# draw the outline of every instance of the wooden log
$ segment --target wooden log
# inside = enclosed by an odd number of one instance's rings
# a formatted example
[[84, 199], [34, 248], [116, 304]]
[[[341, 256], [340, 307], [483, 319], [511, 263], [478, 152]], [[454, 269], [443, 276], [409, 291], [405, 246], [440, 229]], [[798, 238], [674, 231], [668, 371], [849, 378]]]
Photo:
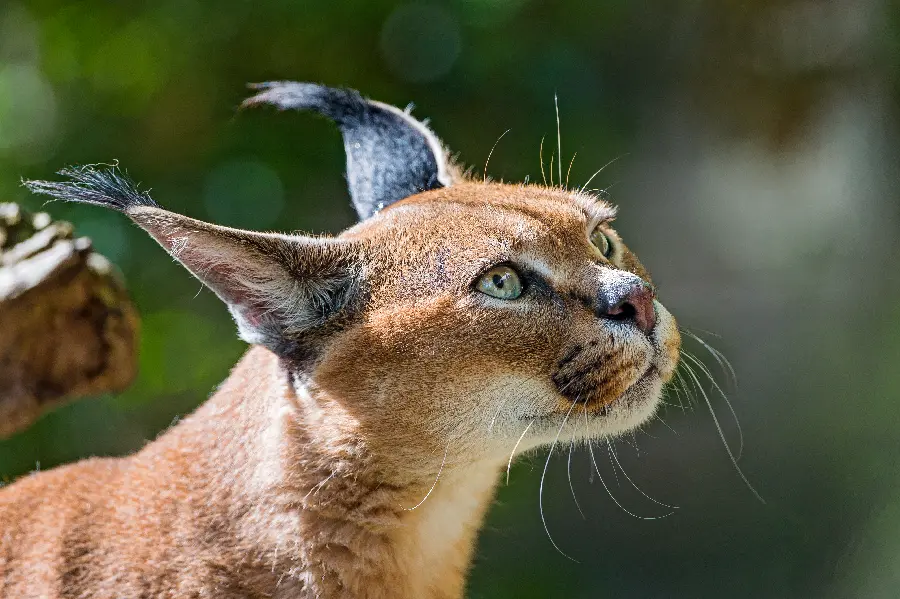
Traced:
[[139, 319], [118, 273], [106, 258], [94, 252], [89, 238], [74, 238], [72, 225], [66, 222], [53, 222], [47, 213], [30, 214], [15, 204], [0, 204], [0, 438], [4, 438], [28, 426], [48, 409], [77, 398], [122, 390], [129, 386], [136, 374]]

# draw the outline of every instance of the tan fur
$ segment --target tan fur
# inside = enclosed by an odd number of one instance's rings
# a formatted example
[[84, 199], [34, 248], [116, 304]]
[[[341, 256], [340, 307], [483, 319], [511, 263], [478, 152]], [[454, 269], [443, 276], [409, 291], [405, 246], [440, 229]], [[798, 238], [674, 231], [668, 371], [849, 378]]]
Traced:
[[[0, 492], [0, 597], [105, 598], [136, 597], [461, 598], [476, 537], [499, 475], [523, 430], [532, 422], [518, 452], [563, 439], [618, 435], [641, 424], [654, 414], [662, 384], [672, 376], [681, 344], [673, 318], [657, 303], [658, 324], [648, 337], [629, 324], [603, 322], [586, 304], [606, 278], [627, 270], [649, 281], [647, 272], [607, 226], [618, 247], [611, 264], [589, 243], [592, 226], [612, 215], [612, 209], [598, 199], [559, 189], [486, 183], [461, 183], [401, 200], [339, 236], [365, 273], [365, 300], [354, 319], [330, 336], [311, 373], [300, 378], [267, 348], [252, 347], [213, 397], [191, 415], [133, 456], [119, 459], [95, 459], [25, 477]], [[526, 265], [546, 281], [545, 297], [508, 303], [471, 291], [472, 282], [490, 266], [505, 262]]]

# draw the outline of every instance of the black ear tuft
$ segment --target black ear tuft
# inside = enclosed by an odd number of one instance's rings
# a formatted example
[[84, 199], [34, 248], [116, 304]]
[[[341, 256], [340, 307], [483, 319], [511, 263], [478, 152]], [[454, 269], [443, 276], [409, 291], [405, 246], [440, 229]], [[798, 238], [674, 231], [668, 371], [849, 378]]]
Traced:
[[446, 157], [440, 141], [425, 125], [396, 107], [366, 99], [354, 90], [333, 88], [311, 83], [281, 82], [270, 82], [252, 86], [261, 92], [243, 102], [243, 106], [271, 104], [283, 109], [312, 110], [334, 120], [342, 131], [347, 158], [347, 174], [352, 200], [360, 218], [364, 219], [392, 203], [419, 192], [450, 185], [452, 181], [448, 170]]
[[116, 165], [110, 165], [98, 170], [94, 164], [61, 169], [57, 174], [70, 178], [69, 182], [59, 182], [28, 180], [22, 180], [23, 185], [34, 193], [44, 194], [60, 200], [98, 205], [125, 212], [132, 208], [140, 206], [159, 207], [147, 192], [139, 191], [136, 184], [118, 169]]

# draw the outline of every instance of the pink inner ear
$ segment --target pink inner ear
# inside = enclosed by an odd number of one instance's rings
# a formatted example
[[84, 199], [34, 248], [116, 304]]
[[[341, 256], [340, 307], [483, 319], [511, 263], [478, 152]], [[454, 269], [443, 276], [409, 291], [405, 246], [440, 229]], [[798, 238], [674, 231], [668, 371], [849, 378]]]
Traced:
[[165, 240], [172, 254], [223, 300], [233, 307], [238, 308], [242, 316], [252, 326], [258, 325], [266, 308], [262, 303], [252, 298], [248, 290], [239, 283], [235, 268], [223, 261], [211, 260], [206, 252], [200, 251], [190, 244], [186, 236], [166, 236]]

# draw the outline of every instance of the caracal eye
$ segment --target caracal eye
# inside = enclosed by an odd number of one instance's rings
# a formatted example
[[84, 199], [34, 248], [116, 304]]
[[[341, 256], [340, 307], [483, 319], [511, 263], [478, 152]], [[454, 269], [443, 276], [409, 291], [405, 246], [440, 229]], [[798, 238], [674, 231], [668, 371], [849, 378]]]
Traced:
[[604, 257], [609, 258], [613, 252], [613, 245], [611, 241], [598, 225], [590, 235], [590, 240], [595, 247], [601, 252]]
[[519, 297], [522, 292], [522, 282], [517, 272], [508, 266], [495, 266], [483, 275], [478, 281], [476, 286], [479, 291], [485, 294], [499, 299], [508, 300], [513, 300]]

